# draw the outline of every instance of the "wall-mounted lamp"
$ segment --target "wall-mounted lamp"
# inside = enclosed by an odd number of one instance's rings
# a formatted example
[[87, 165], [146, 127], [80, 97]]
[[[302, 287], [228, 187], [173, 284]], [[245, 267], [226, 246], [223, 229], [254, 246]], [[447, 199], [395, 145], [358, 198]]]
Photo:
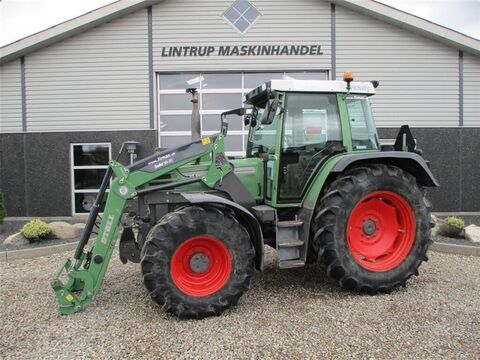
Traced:
[[137, 157], [136, 151], [137, 147], [140, 143], [141, 142], [133, 141], [125, 141], [124, 144], [127, 150], [127, 151], [130, 155], [130, 164], [133, 164], [134, 161]]

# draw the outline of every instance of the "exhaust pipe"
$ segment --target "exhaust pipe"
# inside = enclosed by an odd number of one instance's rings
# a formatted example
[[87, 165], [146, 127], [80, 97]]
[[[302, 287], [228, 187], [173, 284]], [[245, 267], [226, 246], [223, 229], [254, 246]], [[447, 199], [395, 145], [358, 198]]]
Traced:
[[187, 88], [185, 93], [189, 93], [192, 94], [192, 101], [191, 99], [192, 104], [191, 127], [191, 135], [192, 141], [195, 140], [200, 139], [201, 135], [201, 130], [200, 115], [198, 101], [198, 93], [196, 88]]

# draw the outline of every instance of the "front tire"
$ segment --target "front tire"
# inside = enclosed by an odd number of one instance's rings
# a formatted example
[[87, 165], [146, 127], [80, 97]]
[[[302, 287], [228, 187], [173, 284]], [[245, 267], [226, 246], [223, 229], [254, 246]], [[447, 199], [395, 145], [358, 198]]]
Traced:
[[142, 251], [141, 267], [145, 285], [153, 300], [162, 306], [166, 311], [174, 314], [181, 318], [202, 318], [213, 315], [218, 315], [231, 306], [236, 304], [241, 296], [249, 287], [254, 270], [254, 250], [247, 231], [228, 211], [223, 212], [213, 207], [187, 207], [164, 216], [150, 231]]
[[343, 176], [333, 182], [319, 202], [313, 224], [313, 245], [319, 255], [319, 260], [327, 270], [327, 274], [335, 280], [343, 287], [352, 290], [374, 294], [380, 292], [389, 292], [399, 286], [405, 286], [408, 279], [413, 275], [418, 275], [418, 267], [427, 259], [426, 255], [430, 241], [430, 206], [416, 180], [412, 175], [395, 166], [375, 164], [363, 166], [351, 169]]

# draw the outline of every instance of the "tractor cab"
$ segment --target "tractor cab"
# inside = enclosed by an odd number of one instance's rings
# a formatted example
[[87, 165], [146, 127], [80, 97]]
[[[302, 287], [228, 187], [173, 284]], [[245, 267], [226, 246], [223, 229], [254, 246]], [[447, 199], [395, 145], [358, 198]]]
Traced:
[[[319, 168], [331, 157], [347, 151], [379, 151], [378, 138], [370, 107], [369, 97], [375, 93], [373, 83], [303, 80], [273, 80], [258, 87], [247, 94], [245, 103], [253, 107], [245, 122], [250, 124], [246, 156], [250, 158], [260, 157], [267, 162], [267, 183], [265, 200], [274, 205], [300, 203]], [[271, 191], [278, 187], [278, 192]]]

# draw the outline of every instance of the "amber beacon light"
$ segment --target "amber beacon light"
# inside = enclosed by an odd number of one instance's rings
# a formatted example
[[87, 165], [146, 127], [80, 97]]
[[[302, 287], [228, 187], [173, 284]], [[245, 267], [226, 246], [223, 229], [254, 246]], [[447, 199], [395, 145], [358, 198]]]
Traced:
[[347, 84], [347, 93], [351, 92], [350, 91], [350, 83], [354, 80], [353, 76], [353, 72], [351, 71], [345, 71], [343, 75], [343, 78], [344, 80]]
[[352, 71], [345, 71], [343, 75], [343, 80], [347, 82], [348, 83], [352, 82], [354, 80], [353, 73]]

